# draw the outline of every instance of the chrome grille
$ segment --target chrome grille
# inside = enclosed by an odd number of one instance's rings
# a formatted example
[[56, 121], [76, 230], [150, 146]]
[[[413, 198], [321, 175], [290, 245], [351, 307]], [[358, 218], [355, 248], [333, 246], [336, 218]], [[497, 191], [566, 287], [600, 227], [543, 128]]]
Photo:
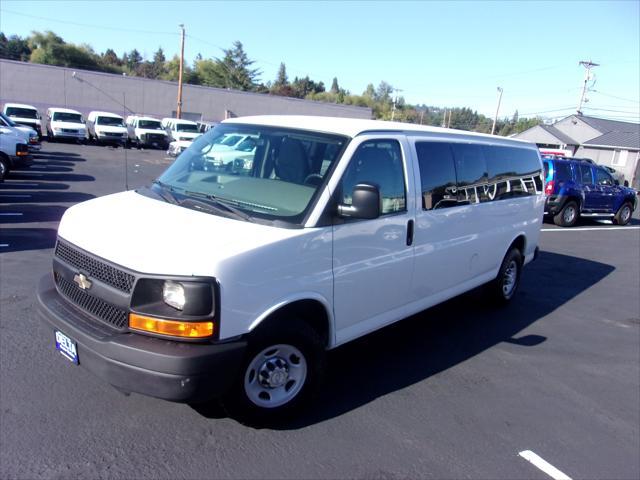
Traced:
[[124, 329], [127, 324], [127, 312], [121, 309], [107, 303], [102, 300], [87, 293], [73, 283], [69, 282], [56, 272], [54, 272], [54, 279], [60, 293], [72, 303], [90, 315], [120, 330]]
[[135, 278], [133, 275], [112, 266], [108, 264], [83, 253], [66, 243], [59, 240], [56, 245], [55, 255], [67, 263], [90, 276], [127, 293], [131, 292]]

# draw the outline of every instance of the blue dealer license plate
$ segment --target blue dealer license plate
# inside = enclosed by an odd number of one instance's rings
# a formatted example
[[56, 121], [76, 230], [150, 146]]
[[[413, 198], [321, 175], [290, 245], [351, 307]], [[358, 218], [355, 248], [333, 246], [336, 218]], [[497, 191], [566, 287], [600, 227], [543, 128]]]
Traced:
[[77, 343], [60, 331], [55, 331], [56, 349], [65, 357], [69, 360], [78, 365]]

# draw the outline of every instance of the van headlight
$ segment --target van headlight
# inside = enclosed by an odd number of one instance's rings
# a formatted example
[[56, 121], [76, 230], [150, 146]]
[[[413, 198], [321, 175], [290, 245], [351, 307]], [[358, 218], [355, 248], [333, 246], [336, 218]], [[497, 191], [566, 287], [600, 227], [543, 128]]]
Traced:
[[165, 281], [163, 287], [163, 300], [166, 304], [175, 308], [179, 310], [183, 310], [185, 305], [186, 301], [185, 293], [183, 285], [177, 282], [171, 281]]

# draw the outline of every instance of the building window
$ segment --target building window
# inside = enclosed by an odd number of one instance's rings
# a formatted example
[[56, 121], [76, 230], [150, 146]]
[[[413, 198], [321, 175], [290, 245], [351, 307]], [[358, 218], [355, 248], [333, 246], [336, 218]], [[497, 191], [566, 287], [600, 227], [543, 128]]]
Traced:
[[612, 162], [612, 166], [624, 167], [626, 164], [629, 151], [625, 150], [615, 150], [613, 153]]

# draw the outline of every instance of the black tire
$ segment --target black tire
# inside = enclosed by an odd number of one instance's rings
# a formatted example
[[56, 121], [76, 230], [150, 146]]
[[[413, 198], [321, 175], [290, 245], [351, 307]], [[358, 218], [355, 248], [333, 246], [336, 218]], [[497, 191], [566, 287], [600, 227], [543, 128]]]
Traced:
[[6, 158], [0, 157], [0, 182], [3, 182], [6, 177], [8, 176], [10, 169], [9, 161]]
[[566, 227], [570, 227], [574, 226], [577, 222], [579, 217], [579, 211], [578, 204], [574, 201], [570, 199], [563, 207], [559, 213], [555, 215], [553, 219], [555, 224], [559, 226]]
[[523, 258], [521, 252], [516, 248], [512, 248], [505, 256], [502, 262], [497, 276], [494, 281], [489, 284], [489, 292], [492, 300], [499, 305], [504, 305], [510, 302], [517, 292], [520, 282], [523, 264]]
[[614, 224], [623, 226], [628, 224], [631, 219], [633, 212], [633, 205], [629, 202], [625, 202], [618, 210], [613, 219]]
[[[230, 416], [245, 424], [259, 427], [279, 424], [290, 418], [316, 395], [322, 382], [326, 368], [326, 357], [324, 344], [317, 332], [304, 322], [294, 318], [288, 318], [284, 321], [269, 324], [269, 328], [252, 334], [240, 372], [231, 389], [222, 399], [223, 406]], [[304, 367], [304, 378], [297, 382], [293, 379], [298, 376]], [[280, 386], [265, 386], [269, 382], [280, 383]], [[256, 401], [263, 402], [259, 406]]]

